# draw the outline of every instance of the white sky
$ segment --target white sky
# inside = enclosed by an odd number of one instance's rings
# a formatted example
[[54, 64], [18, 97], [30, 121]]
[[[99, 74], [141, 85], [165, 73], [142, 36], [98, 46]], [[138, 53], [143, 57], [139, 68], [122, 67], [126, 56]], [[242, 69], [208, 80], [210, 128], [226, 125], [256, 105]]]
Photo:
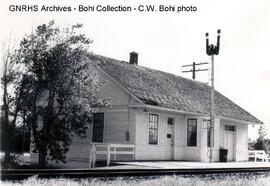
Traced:
[[[1, 40], [5, 40], [10, 35], [19, 41], [23, 35], [28, 34], [39, 24], [47, 23], [54, 18], [57, 25], [64, 26], [68, 24], [83, 23], [85, 33], [94, 41], [91, 50], [95, 53], [122, 60], [129, 61], [129, 52], [134, 51], [139, 52], [139, 65], [156, 69], [191, 78], [191, 73], [182, 74], [182, 65], [189, 64], [193, 62], [201, 62], [210, 61], [205, 52], [205, 32], [210, 32], [211, 43], [216, 41], [216, 30], [221, 28], [221, 46], [220, 53], [215, 59], [215, 86], [217, 90], [264, 122], [270, 131], [270, 78], [270, 0], [228, 0], [224, 1], [208, 0], [201, 1], [197, 0], [174, 1], [126, 0], [103, 1], [79, 0], [74, 1], [62, 0], [55, 1], [49, 0], [33, 0], [29, 1], [23, 0], [1, 0]], [[197, 12], [175, 13], [140, 13], [136, 12], [128, 13], [74, 12], [63, 13], [55, 12], [9, 12], [8, 8], [11, 4], [63, 5], [75, 7], [80, 4], [89, 5], [107, 4], [114, 5], [143, 5], [152, 4], [190, 5], [197, 6]], [[198, 81], [209, 82], [209, 72], [201, 72], [197, 76]], [[250, 127], [249, 136], [253, 138], [256, 134], [256, 128]]]

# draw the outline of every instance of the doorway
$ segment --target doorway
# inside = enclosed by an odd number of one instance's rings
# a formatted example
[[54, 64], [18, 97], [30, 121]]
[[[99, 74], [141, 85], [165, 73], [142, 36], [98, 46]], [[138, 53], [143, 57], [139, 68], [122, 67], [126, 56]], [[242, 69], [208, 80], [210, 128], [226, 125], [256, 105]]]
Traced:
[[174, 158], [174, 118], [168, 118], [167, 126], [166, 139], [166, 159], [169, 160], [173, 160]]
[[234, 161], [235, 159], [235, 144], [236, 138], [235, 134], [236, 134], [235, 126], [229, 125], [225, 125], [224, 143], [225, 148], [228, 149], [228, 158], [227, 156], [228, 161]]

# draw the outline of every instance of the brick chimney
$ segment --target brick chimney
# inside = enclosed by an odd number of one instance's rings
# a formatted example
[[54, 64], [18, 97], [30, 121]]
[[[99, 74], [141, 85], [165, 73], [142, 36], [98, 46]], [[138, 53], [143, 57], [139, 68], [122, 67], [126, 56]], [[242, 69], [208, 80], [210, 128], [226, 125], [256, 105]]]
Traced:
[[131, 64], [138, 65], [138, 53], [137, 53], [133, 51], [133, 52], [130, 53], [130, 59], [129, 63]]

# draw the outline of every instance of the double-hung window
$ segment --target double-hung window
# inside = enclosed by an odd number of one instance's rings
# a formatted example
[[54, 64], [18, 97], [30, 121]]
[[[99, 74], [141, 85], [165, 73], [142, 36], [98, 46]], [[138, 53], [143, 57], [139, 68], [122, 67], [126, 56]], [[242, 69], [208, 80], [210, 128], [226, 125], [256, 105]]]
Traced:
[[103, 142], [103, 138], [104, 122], [104, 113], [96, 113], [94, 114], [93, 123], [93, 127], [92, 142]]

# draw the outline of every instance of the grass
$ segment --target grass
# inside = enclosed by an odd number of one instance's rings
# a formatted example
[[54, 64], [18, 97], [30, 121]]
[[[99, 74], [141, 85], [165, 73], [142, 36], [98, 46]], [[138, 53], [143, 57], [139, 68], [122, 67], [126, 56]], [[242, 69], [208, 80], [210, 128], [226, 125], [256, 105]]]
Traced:
[[59, 186], [112, 186], [168, 186], [166, 185], [175, 186], [252, 186], [256, 185], [265, 186], [270, 186], [270, 173], [264, 173], [262, 174], [238, 174], [226, 175], [218, 174], [214, 175], [198, 176], [194, 175], [184, 176], [168, 176], [146, 177], [130, 177], [108, 178], [74, 179], [61, 178], [47, 179], [41, 179], [34, 176], [22, 181], [17, 181], [13, 182], [9, 181], [1, 182], [2, 185], [11, 185], [18, 186], [22, 185], [37, 186], [50, 186], [54, 185]]

